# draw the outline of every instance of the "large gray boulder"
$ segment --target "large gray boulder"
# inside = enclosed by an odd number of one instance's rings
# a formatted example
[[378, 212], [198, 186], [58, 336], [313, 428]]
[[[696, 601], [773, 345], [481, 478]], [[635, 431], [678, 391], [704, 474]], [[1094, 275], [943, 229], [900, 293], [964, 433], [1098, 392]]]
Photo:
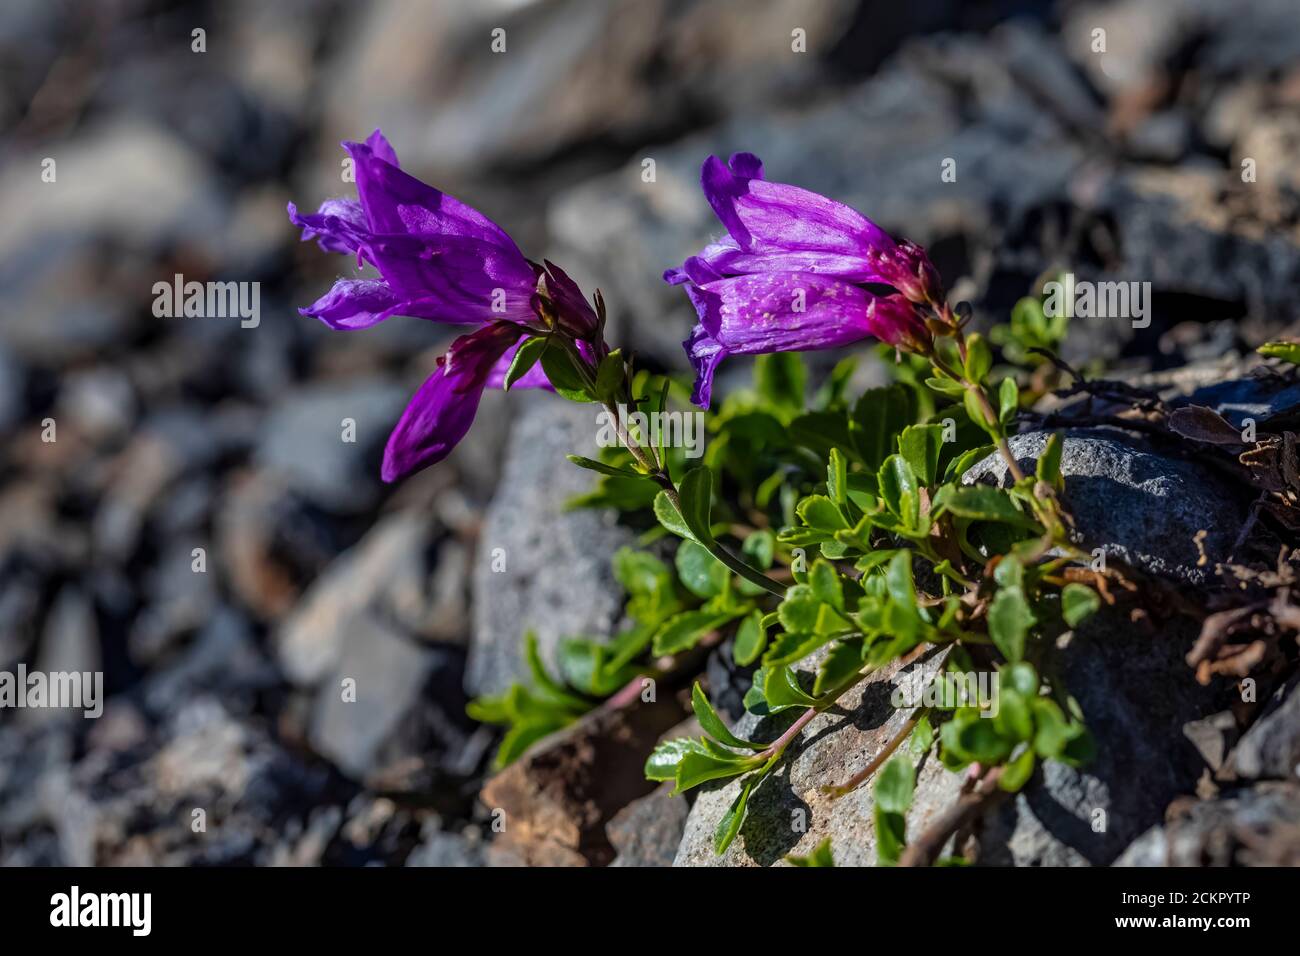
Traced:
[[[1046, 763], [1021, 793], [989, 811], [979, 830], [978, 863], [997, 865], [1109, 865], [1142, 832], [1161, 821], [1169, 801], [1192, 789], [1205, 764], [1190, 743], [1169, 730], [1223, 706], [1222, 691], [1199, 686], [1181, 657], [1194, 635], [1189, 628], [1171, 626], [1152, 636], [1139, 632], [1121, 612], [1105, 610], [1079, 627], [1057, 658], [1064, 684], [1077, 699], [1098, 747], [1095, 759], [1081, 770], [1057, 763]], [[806, 854], [828, 836], [838, 865], [873, 865], [876, 860], [871, 781], [836, 801], [820, 792], [823, 786], [840, 784], [868, 762], [901, 727], [909, 714], [893, 710], [889, 699], [901, 673], [893, 667], [873, 676], [843, 698], [841, 706], [813, 720], [769, 779], [750, 796], [748, 818], [732, 846], [720, 857], [713, 854], [712, 835], [719, 819], [740, 790], [736, 780], [701, 791], [689, 817], [675, 865], [772, 865], [789, 853]], [[962, 778], [942, 768], [932, 753], [918, 767], [915, 798], [906, 820], [911, 840], [958, 798]], [[737, 724], [737, 734], [760, 740], [774, 739], [786, 723], [746, 714]], [[903, 671], [921, 670], [927, 680], [936, 668], [937, 657]]]
[[[1061, 471], [1065, 479], [1065, 504], [1073, 516], [1083, 545], [1120, 559], [1145, 573], [1198, 585], [1210, 579], [1215, 562], [1225, 560], [1246, 515], [1238, 493], [1219, 477], [1189, 462], [1157, 454], [1126, 433], [1105, 427], [1063, 431]], [[1031, 474], [1051, 434], [1040, 430], [1011, 437], [1010, 445], [1022, 470]], [[972, 467], [963, 478], [965, 482], [989, 481], [1005, 483], [1007, 467], [996, 453]], [[1206, 532], [1198, 548], [1197, 535]]]
[[473, 625], [466, 684], [472, 694], [498, 693], [527, 674], [522, 655], [522, 637], [527, 628], [536, 631], [544, 660], [554, 669], [561, 637], [582, 636], [608, 640], [622, 615], [624, 595], [610, 568], [610, 559], [618, 548], [631, 542], [634, 536], [607, 510], [568, 510], [565, 503], [592, 488], [593, 474], [568, 462], [567, 453], [597, 458], [598, 407], [545, 396], [521, 406], [509, 440], [498, 491], [486, 514], [473, 570]]

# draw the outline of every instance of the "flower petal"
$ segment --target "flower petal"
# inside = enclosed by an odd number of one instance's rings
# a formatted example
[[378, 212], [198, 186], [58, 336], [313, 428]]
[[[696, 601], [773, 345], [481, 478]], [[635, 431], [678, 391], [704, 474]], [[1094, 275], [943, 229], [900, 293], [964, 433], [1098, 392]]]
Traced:
[[404, 235], [375, 235], [370, 238], [364, 251], [397, 295], [409, 301], [423, 303], [420, 311], [408, 313], [442, 322], [463, 323], [498, 321], [529, 322], [536, 316], [529, 302], [536, 288], [535, 272], [523, 257], [482, 240], [457, 236], [416, 237]]
[[698, 406], [707, 409], [711, 402], [711, 391], [714, 374], [718, 365], [729, 353], [711, 337], [702, 325], [698, 324], [693, 328], [690, 338], [683, 343], [690, 361], [696, 372], [696, 378], [692, 392], [691, 401]]
[[833, 348], [851, 344], [873, 334], [869, 319], [869, 306], [880, 297], [860, 287], [832, 278], [805, 273], [766, 273], [736, 277], [688, 288], [704, 330], [730, 354], [748, 354]]
[[[800, 187], [768, 181], [741, 174], [714, 155], [705, 161], [702, 173], [702, 185], [707, 199], [741, 250], [748, 252], [782, 252], [812, 250], [866, 258], [871, 249], [892, 249], [893, 241], [883, 230], [852, 208]], [[738, 163], [741, 173], [762, 169], [755, 159]]]
[[330, 199], [323, 202], [316, 213], [303, 215], [299, 213], [294, 203], [287, 204], [290, 221], [301, 228], [303, 241], [314, 239], [323, 251], [356, 255], [370, 232], [359, 201], [347, 199]]
[[509, 323], [497, 323], [457, 339], [434, 372], [415, 393], [390, 436], [384, 454], [381, 477], [390, 483], [444, 459], [469, 430], [492, 368], [521, 334], [519, 329]]
[[370, 327], [401, 311], [404, 303], [383, 281], [372, 279], [338, 279], [328, 293], [311, 306], [299, 310], [302, 315], [318, 318], [334, 330], [352, 330]]
[[516, 245], [501, 227], [477, 210], [407, 174], [369, 145], [345, 141], [344, 146], [354, 160], [356, 181], [361, 203], [372, 231], [381, 234], [406, 234], [425, 237], [442, 236], [459, 236], [476, 239], [498, 246], [523, 258]]

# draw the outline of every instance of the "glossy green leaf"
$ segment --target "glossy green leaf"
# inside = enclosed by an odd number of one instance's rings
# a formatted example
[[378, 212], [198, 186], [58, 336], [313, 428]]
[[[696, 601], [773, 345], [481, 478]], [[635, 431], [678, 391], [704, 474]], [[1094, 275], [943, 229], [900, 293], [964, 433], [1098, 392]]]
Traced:
[[1061, 604], [1063, 618], [1071, 627], [1075, 627], [1098, 610], [1100, 603], [1100, 599], [1098, 595], [1092, 588], [1076, 582], [1072, 582], [1065, 585], [1061, 593]]
[[660, 524], [668, 531], [679, 537], [691, 540], [697, 540], [688, 526], [680, 512], [673, 504], [666, 492], [660, 490], [654, 500], [653, 509]]
[[749, 795], [756, 781], [751, 780], [744, 783], [740, 792], [721, 818], [715, 830], [713, 845], [715, 854], [720, 855], [726, 851], [738, 834], [746, 816]]
[[736, 633], [733, 645], [733, 656], [736, 663], [742, 666], [751, 665], [762, 653], [767, 641], [766, 629], [762, 625], [763, 614], [757, 611], [747, 616], [742, 622]]
[[698, 681], [692, 685], [692, 709], [702, 729], [716, 740], [733, 747], [760, 750], [765, 749], [766, 744], [759, 744], [739, 738], [730, 731], [712, 706], [702, 689]]
[[936, 480], [940, 453], [942, 449], [944, 426], [939, 424], [913, 425], [904, 429], [899, 438], [899, 452], [911, 467], [919, 483], [926, 487], [932, 486]]
[[520, 345], [515, 354], [504, 378], [503, 387], [507, 391], [525, 374], [535, 365], [549, 345], [549, 341], [546, 336], [529, 338]]
[[681, 516], [692, 536], [699, 542], [706, 545], [711, 544], [713, 539], [710, 527], [710, 518], [712, 503], [712, 473], [707, 467], [697, 467], [685, 475], [680, 484], [679, 493], [681, 504]]
[[675, 558], [675, 563], [679, 580], [692, 593], [698, 597], [706, 599], [714, 597], [724, 592], [730, 579], [730, 572], [706, 549], [695, 541], [687, 540], [679, 545]]
[[988, 609], [988, 626], [989, 636], [1008, 661], [1015, 662], [1023, 659], [1026, 635], [1036, 620], [1020, 587], [1005, 587], [999, 589]]

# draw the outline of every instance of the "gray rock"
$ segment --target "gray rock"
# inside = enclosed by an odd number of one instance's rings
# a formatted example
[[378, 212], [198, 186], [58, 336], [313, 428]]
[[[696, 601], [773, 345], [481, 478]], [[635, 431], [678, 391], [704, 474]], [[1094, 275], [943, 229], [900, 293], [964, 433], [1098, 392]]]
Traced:
[[[1222, 479], [1187, 462], [1158, 455], [1121, 431], [1110, 429], [1075, 429], [1064, 432], [1061, 468], [1065, 481], [1065, 504], [1073, 515], [1084, 546], [1124, 560], [1143, 572], [1197, 584], [1208, 580], [1215, 561], [1225, 559], [1244, 518], [1243, 505]], [[1048, 432], [1031, 432], [1011, 437], [1011, 448], [1025, 473], [1031, 473], [1049, 438]], [[988, 478], [1005, 481], [1006, 465], [996, 453], [971, 468], [962, 479], [968, 484]], [[1202, 544], [1208, 560], [1203, 562], [1194, 539], [1202, 529], [1208, 532]]]
[[[739, 779], [699, 788], [674, 861], [674, 866], [771, 866], [790, 854], [808, 854], [823, 839], [829, 837], [837, 866], [868, 866], [876, 863], [871, 782], [838, 799], [830, 799], [820, 788], [842, 784], [900, 730], [908, 715], [891, 707], [890, 698], [896, 686], [905, 681], [909, 688], [916, 672], [926, 681], [937, 672], [940, 654], [900, 672], [894, 664], [874, 675], [842, 697], [840, 706], [814, 718], [767, 780], [750, 795], [747, 818], [737, 838], [721, 857], [713, 853], [713, 836], [719, 820], [740, 792]], [[918, 770], [915, 799], [908, 817], [908, 833], [915, 833], [940, 814], [959, 794], [961, 777], [945, 770], [931, 757]], [[747, 713], [733, 729], [739, 736], [759, 741], [773, 741], [790, 723], [789, 715], [763, 719]]]
[[[1065, 685], [1078, 701], [1097, 744], [1097, 758], [1082, 770], [1048, 762], [1019, 795], [988, 812], [978, 837], [978, 863], [1000, 865], [1102, 865], [1110, 863], [1144, 830], [1160, 821], [1168, 802], [1191, 789], [1205, 765], [1187, 741], [1169, 740], [1168, 729], [1224, 706], [1216, 693], [1197, 684], [1181, 657], [1192, 634], [1173, 627], [1134, 646], [1131, 624], [1118, 612], [1103, 611], [1078, 628], [1057, 659]], [[819, 788], [841, 783], [868, 762], [901, 727], [907, 713], [893, 710], [889, 698], [901, 677], [894, 666], [875, 675], [843, 698], [841, 707], [815, 718], [768, 781], [751, 794], [749, 815], [733, 845], [720, 858], [712, 852], [713, 829], [739, 791], [738, 780], [700, 788], [674, 865], [773, 865], [789, 853], [806, 854], [828, 836], [838, 865], [873, 865], [876, 859], [871, 781], [838, 800], [830, 800]], [[907, 833], [913, 838], [958, 798], [961, 778], [943, 769], [932, 753], [919, 765], [914, 803], [907, 817]], [[744, 716], [735, 731], [753, 740], [773, 740], [788, 722]], [[938, 654], [903, 673], [920, 673], [925, 681], [935, 670]]]
[[358, 544], [335, 560], [311, 586], [277, 631], [275, 648], [288, 679], [301, 686], [315, 686], [336, 668], [359, 620], [387, 622], [411, 637], [463, 643], [468, 637], [467, 596], [463, 590], [468, 573], [468, 560], [463, 547], [452, 539], [440, 537], [433, 521], [427, 517], [400, 511], [380, 521]]
[[[324, 681], [316, 697], [309, 738], [314, 748], [352, 776], [361, 777], [375, 768], [384, 744], [416, 706], [435, 663], [433, 655], [377, 621], [357, 615], [342, 621], [350, 637], [332, 675]], [[344, 681], [355, 682], [345, 688]]]
[[[381, 493], [379, 466], [382, 450], [409, 397], [403, 388], [379, 379], [339, 385], [310, 385], [279, 401], [266, 421], [255, 454], [256, 461], [285, 480], [288, 487], [325, 508], [344, 514], [358, 513], [373, 506]], [[344, 420], [354, 423], [351, 429]]]
[[410, 853], [405, 863], [406, 867], [476, 867], [484, 865], [483, 842], [480, 834], [474, 830], [467, 830], [463, 833], [451, 832], [438, 829], [439, 822], [435, 819], [428, 822], [422, 830], [423, 842]]
[[26, 375], [24, 369], [4, 345], [0, 343], [0, 432], [6, 432], [17, 423], [25, 411], [25, 399]]
[[1187, 404], [1210, 407], [1238, 428], [1243, 428], [1245, 419], [1252, 418], [1259, 430], [1267, 430], [1267, 422], [1272, 417], [1294, 412], [1300, 404], [1300, 384], [1278, 377], [1260, 374], [1254, 376], [1225, 381], [1199, 388], [1185, 398], [1170, 403], [1175, 407]]
[[671, 797], [672, 783], [664, 783], [651, 794], [633, 801], [617, 813], [606, 825], [606, 832], [610, 842], [618, 854], [610, 865], [618, 867], [671, 867], [682, 837], [689, 809], [687, 801], [684, 796]]
[[1284, 866], [1300, 866], [1300, 785], [1293, 782], [1269, 782], [1224, 793], [1212, 800], [1185, 802], [1171, 809], [1172, 819], [1147, 831], [1128, 848], [1114, 864], [1125, 867]]
[[1264, 712], [1246, 732], [1229, 756], [1228, 767], [1237, 777], [1249, 779], [1271, 778], [1295, 780], [1300, 777], [1300, 693], [1296, 692], [1300, 684], [1300, 677], [1296, 677], [1276, 691]]
[[[824, 54], [835, 46], [852, 22], [857, 0], [835, 0], [810, 6], [791, 0], [719, 0], [673, 4], [655, 0], [620, 0], [596, 6], [571, 0], [506, 9], [463, 0], [432, 6], [401, 0], [389, 0], [367, 9], [330, 73], [325, 93], [328, 126], [324, 138], [331, 150], [341, 137], [362, 137], [369, 131], [356, 129], [357, 116], [382, 125], [408, 166], [433, 165], [444, 176], [481, 172], [482, 166], [525, 166], [597, 138], [632, 144], [668, 138], [695, 115], [722, 112], [737, 102], [761, 103], [807, 90], [824, 69]], [[795, 26], [805, 29], [807, 54], [793, 53], [791, 31]], [[495, 28], [504, 30], [505, 51], [493, 52]], [[655, 82], [647, 85], [644, 72], [654, 65]], [[916, 15], [900, 18], [904, 30], [916, 22]]]
[[487, 513], [475, 560], [473, 587], [473, 631], [466, 684], [472, 694], [496, 693], [526, 675], [521, 649], [524, 630], [535, 629], [544, 659], [555, 668], [559, 639], [567, 635], [609, 639], [619, 621], [624, 600], [621, 587], [613, 577], [609, 562], [616, 549], [633, 541], [632, 532], [619, 526], [608, 511], [565, 510], [566, 501], [591, 489], [592, 474], [566, 461], [566, 453], [596, 457], [597, 413], [595, 406], [570, 403], [556, 397], [523, 406], [513, 428], [498, 493]]

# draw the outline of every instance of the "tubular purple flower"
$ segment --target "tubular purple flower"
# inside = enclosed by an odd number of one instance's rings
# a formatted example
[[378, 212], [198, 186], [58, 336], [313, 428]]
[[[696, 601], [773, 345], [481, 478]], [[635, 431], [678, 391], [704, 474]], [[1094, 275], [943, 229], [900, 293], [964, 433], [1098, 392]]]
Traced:
[[[502, 387], [508, 366], [526, 333], [556, 331], [573, 338], [588, 358], [601, 332], [599, 319], [575, 282], [552, 262], [540, 265], [525, 258], [508, 234], [484, 214], [401, 171], [393, 148], [378, 129], [363, 143], [343, 143], [354, 163], [359, 199], [327, 199], [314, 214], [301, 214], [291, 202], [288, 207], [290, 220], [302, 229], [302, 240], [315, 240], [323, 251], [355, 255], [358, 265], [369, 264], [379, 272], [379, 278], [340, 278], [320, 300], [299, 311], [341, 331], [366, 328], [397, 314], [451, 324], [479, 325], [478, 329], [455, 340], [437, 368], [414, 395], [390, 437], [384, 455], [382, 476], [390, 482], [444, 459], [469, 430], [485, 387]], [[538, 364], [513, 384], [512, 388], [553, 388]]]
[[[876, 224], [851, 208], [800, 187], [764, 181], [762, 162], [751, 153], [736, 153], [726, 165], [713, 155], [703, 164], [702, 183], [704, 194], [728, 233], [663, 276], [669, 284], [683, 284], [701, 320], [684, 345], [697, 374], [693, 401], [707, 408], [714, 371], [726, 355], [835, 348], [872, 336], [898, 348], [924, 352], [930, 347], [931, 337], [915, 306], [941, 302], [942, 293], [937, 274], [922, 248], [908, 241], [896, 242]], [[894, 286], [898, 293], [882, 295], [866, 287], [870, 284]]]

